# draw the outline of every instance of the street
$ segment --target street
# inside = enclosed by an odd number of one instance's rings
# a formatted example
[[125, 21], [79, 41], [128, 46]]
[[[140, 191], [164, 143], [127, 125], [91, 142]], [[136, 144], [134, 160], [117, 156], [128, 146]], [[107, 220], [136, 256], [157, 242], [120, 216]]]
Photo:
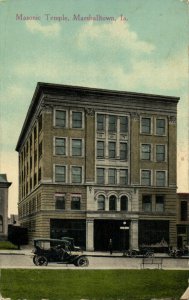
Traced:
[[[89, 266], [83, 269], [141, 269], [142, 258], [131, 258], [120, 256], [99, 255], [93, 253], [88, 255], [89, 262]], [[0, 268], [31, 268], [38, 269], [36, 268], [45, 269], [49, 268], [55, 269], [53, 268], [60, 269], [79, 269], [73, 265], [58, 264], [54, 263], [49, 263], [48, 266], [38, 267], [33, 264], [32, 256], [33, 257], [32, 253], [22, 254], [23, 253], [17, 254], [18, 253], [12, 254], [0, 253]], [[162, 269], [181, 269], [185, 270], [189, 269], [189, 258], [180, 258], [174, 259], [176, 258], [163, 257]], [[157, 268], [157, 266], [149, 265], [145, 268]]]

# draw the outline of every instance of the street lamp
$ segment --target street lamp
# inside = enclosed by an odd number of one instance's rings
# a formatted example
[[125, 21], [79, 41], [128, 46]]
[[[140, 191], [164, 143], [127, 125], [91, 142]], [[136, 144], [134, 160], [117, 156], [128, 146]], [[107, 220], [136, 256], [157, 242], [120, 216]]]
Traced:
[[126, 221], [123, 221], [123, 226], [120, 226], [120, 229], [123, 230], [124, 230], [123, 235], [123, 256], [126, 256], [126, 230], [129, 230], [129, 226], [126, 226], [127, 222], [126, 224]]

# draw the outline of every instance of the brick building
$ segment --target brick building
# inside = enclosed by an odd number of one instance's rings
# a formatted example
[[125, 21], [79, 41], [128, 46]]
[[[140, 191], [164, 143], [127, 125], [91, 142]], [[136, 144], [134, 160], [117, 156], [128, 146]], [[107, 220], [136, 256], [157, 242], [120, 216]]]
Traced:
[[[106, 250], [110, 237], [113, 241], [113, 248], [120, 251], [124, 247], [135, 248], [139, 246], [149, 246], [158, 247], [176, 244], [176, 123], [178, 98], [174, 97], [80, 87], [42, 83], [38, 83], [23, 126], [16, 148], [19, 154], [19, 219], [22, 225], [28, 227], [31, 239], [35, 237], [54, 237], [71, 236], [75, 238], [76, 243], [90, 250]], [[128, 230], [121, 230], [124, 221]]]
[[6, 240], [8, 235], [8, 190], [12, 183], [10, 182], [8, 182], [6, 174], [0, 174], [0, 240]]
[[189, 248], [189, 193], [178, 193], [177, 210], [178, 214], [177, 215], [177, 244], [179, 248], [184, 248], [182, 247], [188, 246]]

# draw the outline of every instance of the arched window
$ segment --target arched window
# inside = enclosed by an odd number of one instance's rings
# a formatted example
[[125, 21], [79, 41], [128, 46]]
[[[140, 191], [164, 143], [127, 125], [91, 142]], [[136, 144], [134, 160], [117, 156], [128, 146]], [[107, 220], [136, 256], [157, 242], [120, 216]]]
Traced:
[[120, 205], [121, 212], [122, 211], [127, 211], [128, 209], [128, 200], [127, 196], [121, 196]]
[[113, 211], [116, 210], [117, 206], [116, 200], [116, 196], [115, 195], [111, 195], [113, 196], [110, 196], [109, 201], [109, 210]]
[[98, 198], [98, 210], [105, 210], [105, 197], [103, 195], [99, 195]]
[[0, 231], [2, 234], [3, 230], [3, 218], [0, 214]]

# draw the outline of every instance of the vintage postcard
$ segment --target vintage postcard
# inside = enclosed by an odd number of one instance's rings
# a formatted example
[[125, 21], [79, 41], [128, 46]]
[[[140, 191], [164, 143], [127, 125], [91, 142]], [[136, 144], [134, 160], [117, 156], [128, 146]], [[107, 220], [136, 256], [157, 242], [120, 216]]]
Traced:
[[[4, 245], [0, 253], [0, 288], [3, 299], [116, 299], [137, 299], [179, 299], [187, 286], [189, 250], [189, 109], [188, 86], [188, 0], [69, 0], [0, 0], [0, 67], [1, 71], [0, 102], [0, 242], [10, 240], [18, 246], [14, 258]], [[97, 274], [104, 284], [98, 286], [93, 272], [88, 279], [80, 275], [90, 288], [82, 287], [80, 293], [76, 286], [76, 293], [61, 290], [64, 296], [47, 288], [49, 278], [45, 283], [44, 294], [20, 294], [11, 289], [10, 294], [6, 291], [7, 278], [23, 277], [20, 273], [6, 273], [5, 268], [16, 268], [24, 270], [46, 265], [48, 269], [51, 262], [53, 270], [60, 269], [61, 262], [66, 270], [77, 266], [106, 272]], [[161, 285], [156, 291], [140, 278], [139, 271], [147, 268], [183, 270], [181, 277], [172, 273], [162, 280], [170, 280], [167, 289]], [[125, 281], [116, 282], [119, 277], [127, 278], [129, 269], [137, 272], [133, 276], [144, 289], [137, 292], [135, 287], [133, 291], [130, 283], [124, 291]], [[156, 271], [148, 270], [147, 279], [157, 281]], [[178, 289], [172, 286], [173, 293], [168, 290], [178, 276]], [[23, 251], [23, 261], [20, 257], [18, 251]], [[28, 245], [22, 240], [27, 236]], [[60, 240], [64, 241], [64, 246], [60, 247]], [[182, 256], [184, 260], [178, 260], [177, 256]], [[31, 254], [34, 245], [36, 253]]]

